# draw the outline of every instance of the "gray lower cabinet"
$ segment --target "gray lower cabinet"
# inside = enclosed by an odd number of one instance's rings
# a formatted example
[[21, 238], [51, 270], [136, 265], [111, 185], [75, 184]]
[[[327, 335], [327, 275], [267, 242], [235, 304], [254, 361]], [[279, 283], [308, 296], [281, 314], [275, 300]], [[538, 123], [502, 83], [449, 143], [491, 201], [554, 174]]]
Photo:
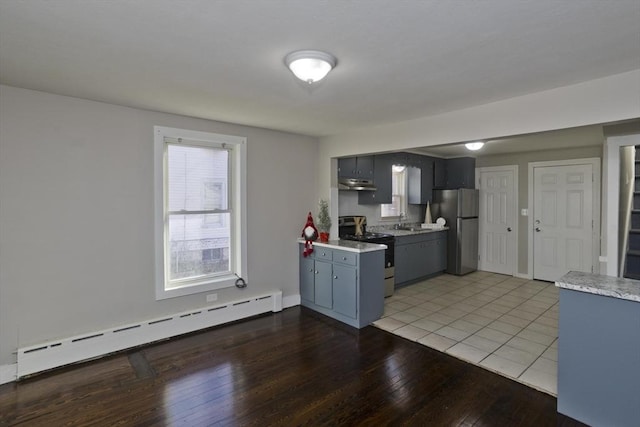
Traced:
[[640, 302], [560, 288], [559, 303], [559, 321], [557, 399], [557, 411], [589, 425], [598, 426], [640, 426]]
[[[358, 328], [364, 327], [382, 316], [384, 304], [384, 250], [360, 253], [315, 246], [313, 254], [306, 258], [300, 255], [300, 292], [302, 305]], [[302, 244], [299, 251], [302, 253]]]
[[419, 279], [431, 276], [446, 270], [447, 264], [446, 254], [447, 250], [447, 231], [436, 231], [438, 232], [425, 233], [406, 236], [397, 236], [395, 246], [395, 279], [396, 285], [401, 285], [413, 282]]

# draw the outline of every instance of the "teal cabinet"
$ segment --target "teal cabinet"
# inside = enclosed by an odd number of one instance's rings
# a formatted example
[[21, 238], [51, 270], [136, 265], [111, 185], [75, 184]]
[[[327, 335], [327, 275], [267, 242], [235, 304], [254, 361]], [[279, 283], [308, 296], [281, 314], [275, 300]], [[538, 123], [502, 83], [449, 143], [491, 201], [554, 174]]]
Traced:
[[302, 257], [302, 243], [299, 247], [301, 253], [299, 262], [300, 274], [300, 293], [302, 305], [355, 327], [361, 328], [380, 318], [383, 312], [384, 304], [384, 250], [379, 250], [361, 253], [336, 249], [326, 246], [315, 245], [314, 251], [308, 258]]
[[402, 285], [411, 283], [440, 273], [446, 269], [446, 265], [447, 231], [436, 231], [438, 232], [423, 233], [406, 236], [400, 236], [396, 237], [395, 251], [394, 255], [395, 271], [395, 279], [396, 285]]

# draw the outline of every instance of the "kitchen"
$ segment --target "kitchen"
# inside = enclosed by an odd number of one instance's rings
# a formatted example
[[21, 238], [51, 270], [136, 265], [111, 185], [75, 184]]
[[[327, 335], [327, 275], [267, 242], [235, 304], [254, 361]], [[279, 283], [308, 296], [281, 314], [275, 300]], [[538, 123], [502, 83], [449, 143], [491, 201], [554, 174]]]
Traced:
[[[548, 155], [553, 154], [556, 159], [595, 156], [601, 156], [603, 148], [601, 142], [603, 138], [603, 129], [576, 129], [572, 132], [567, 131], [547, 134], [542, 137], [548, 139], [549, 144], [555, 144], [558, 150], [549, 152], [545, 154], [535, 153], [528, 153], [524, 151], [514, 152], [518, 149], [513, 146], [504, 153], [496, 154], [492, 152], [493, 156], [479, 157], [477, 162], [482, 166], [491, 166], [497, 164], [509, 164], [507, 161], [526, 166], [527, 162], [549, 159]], [[379, 220], [380, 216], [380, 207], [367, 204], [358, 204], [358, 198], [364, 191], [357, 192], [341, 190], [339, 194], [339, 210], [342, 215], [344, 205], [353, 210], [347, 212], [365, 212], [376, 221], [371, 228], [377, 232], [390, 233], [412, 233], [407, 230], [396, 230], [398, 218], [386, 223]], [[407, 223], [404, 228], [419, 228], [424, 216], [424, 206], [414, 208], [415, 219], [404, 219]], [[537, 140], [535, 136], [522, 138], [520, 147], [526, 146], [528, 142], [532, 142]], [[547, 295], [549, 299], [557, 298], [557, 292], [545, 291], [539, 295]], [[578, 142], [594, 141], [587, 146], [571, 146]], [[555, 345], [547, 348], [546, 354], [550, 351], [557, 352]], [[555, 378], [554, 383], [550, 388], [541, 388], [545, 390], [555, 390]], [[437, 152], [438, 148], [430, 147], [431, 151]], [[521, 376], [527, 380], [527, 372]], [[567, 144], [570, 139], [576, 142]], [[395, 252], [398, 253], [396, 244]], [[406, 337], [412, 339], [411, 335]], [[396, 265], [398, 259], [396, 255]], [[548, 359], [539, 359], [543, 361]]]
[[[445, 272], [461, 275], [477, 270], [478, 194], [474, 187], [475, 159], [470, 157], [443, 159], [411, 153], [396, 153], [338, 159], [338, 184], [340, 191], [340, 208], [344, 214], [339, 215], [338, 228], [339, 245], [344, 245], [343, 240], [385, 245], [383, 282], [385, 298], [392, 296], [395, 289]], [[373, 224], [368, 222], [367, 216], [349, 213], [347, 206], [353, 199], [359, 206], [366, 205], [380, 212], [374, 218]], [[302, 303], [308, 302], [310, 307], [315, 307], [311, 292], [302, 292]], [[313, 269], [306, 265], [301, 267], [301, 276]], [[378, 305], [378, 316], [382, 314]], [[320, 250], [321, 257], [326, 253]]]

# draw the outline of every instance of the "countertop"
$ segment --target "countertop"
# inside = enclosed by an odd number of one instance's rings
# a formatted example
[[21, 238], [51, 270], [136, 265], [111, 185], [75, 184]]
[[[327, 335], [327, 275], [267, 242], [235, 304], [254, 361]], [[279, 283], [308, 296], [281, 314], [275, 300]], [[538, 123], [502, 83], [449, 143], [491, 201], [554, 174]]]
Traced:
[[640, 281], [630, 279], [599, 275], [589, 273], [577, 272], [572, 271], [565, 275], [556, 282], [556, 286], [560, 288], [567, 289], [604, 296], [633, 301], [640, 302]]
[[[322, 243], [318, 241], [314, 241], [313, 244], [314, 247], [325, 247], [334, 249], [347, 251], [351, 252], [362, 253], [370, 252], [387, 249], [387, 246], [383, 244], [377, 244], [354, 241], [346, 240], [329, 240], [329, 243]], [[298, 243], [303, 243], [306, 241], [302, 238], [298, 238]]]
[[413, 231], [408, 230], [386, 229], [380, 229], [379, 232], [384, 233], [390, 234], [396, 237], [423, 234], [431, 233], [449, 230], [449, 227], [446, 226], [440, 229], [423, 229], [416, 227]]

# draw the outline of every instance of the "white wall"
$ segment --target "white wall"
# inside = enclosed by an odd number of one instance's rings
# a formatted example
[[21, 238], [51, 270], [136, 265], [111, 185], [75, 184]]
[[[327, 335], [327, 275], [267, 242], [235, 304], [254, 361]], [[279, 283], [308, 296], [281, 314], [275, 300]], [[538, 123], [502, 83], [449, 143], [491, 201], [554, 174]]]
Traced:
[[282, 288], [284, 297], [298, 294], [297, 238], [309, 210], [317, 210], [317, 200], [314, 193], [316, 165], [308, 160], [317, 156], [317, 139], [309, 137], [142, 110], [4, 86], [0, 86], [0, 366], [15, 363], [15, 348], [205, 306], [203, 294], [158, 301], [154, 299], [153, 196], [153, 126], [157, 125], [248, 137], [248, 257], [249, 282], [246, 290], [226, 289], [218, 292], [219, 302]]
[[[331, 158], [358, 154], [406, 150], [414, 148], [483, 139], [488, 139], [626, 120], [640, 117], [640, 69], [629, 72], [559, 88], [438, 115], [393, 124], [377, 126], [322, 138], [319, 151], [317, 193], [327, 196], [331, 183]], [[337, 197], [332, 197], [332, 203], [338, 204]]]

